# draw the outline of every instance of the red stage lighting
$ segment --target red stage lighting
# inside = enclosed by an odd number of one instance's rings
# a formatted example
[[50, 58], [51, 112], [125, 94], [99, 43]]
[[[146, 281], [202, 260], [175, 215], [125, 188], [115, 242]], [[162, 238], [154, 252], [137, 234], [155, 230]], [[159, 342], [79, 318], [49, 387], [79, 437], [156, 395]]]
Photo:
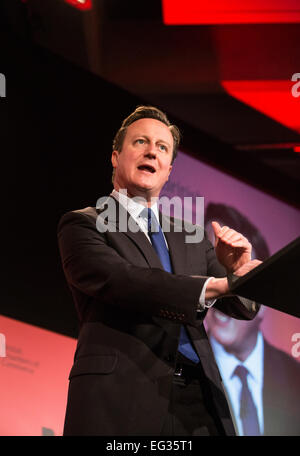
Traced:
[[65, 2], [71, 5], [77, 9], [84, 11], [92, 9], [92, 0], [65, 0]]
[[299, 0], [223, 0], [184, 0], [163, 0], [163, 17], [164, 23], [168, 25], [225, 24], [260, 23], [281, 23], [300, 22], [300, 9]]
[[232, 96], [246, 104], [270, 117], [291, 129], [300, 132], [300, 98], [293, 96], [292, 89], [293, 86], [291, 81], [261, 80], [255, 80], [247, 81], [244, 80], [240, 81], [222, 81], [223, 88]]

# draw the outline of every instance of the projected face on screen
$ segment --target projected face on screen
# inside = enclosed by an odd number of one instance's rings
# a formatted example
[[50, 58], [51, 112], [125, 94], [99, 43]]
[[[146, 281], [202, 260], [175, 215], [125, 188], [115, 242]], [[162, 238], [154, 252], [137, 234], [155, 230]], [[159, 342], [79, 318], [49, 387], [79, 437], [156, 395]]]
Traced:
[[224, 347], [227, 352], [232, 354], [241, 361], [245, 361], [255, 347], [257, 339], [257, 334], [260, 328], [260, 325], [263, 318], [264, 310], [263, 306], [256, 317], [252, 321], [238, 320], [234, 319], [227, 316], [218, 310], [213, 308], [209, 310], [206, 319], [207, 328], [210, 336], [214, 337], [214, 339]]

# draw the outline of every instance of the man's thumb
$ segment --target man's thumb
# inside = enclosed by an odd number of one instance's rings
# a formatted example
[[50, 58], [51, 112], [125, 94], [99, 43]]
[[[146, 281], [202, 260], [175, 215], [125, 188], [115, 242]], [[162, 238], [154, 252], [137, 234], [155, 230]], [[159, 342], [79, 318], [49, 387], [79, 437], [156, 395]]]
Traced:
[[218, 222], [214, 221], [212, 222], [212, 226], [215, 236], [216, 238], [218, 234], [221, 229], [221, 227]]

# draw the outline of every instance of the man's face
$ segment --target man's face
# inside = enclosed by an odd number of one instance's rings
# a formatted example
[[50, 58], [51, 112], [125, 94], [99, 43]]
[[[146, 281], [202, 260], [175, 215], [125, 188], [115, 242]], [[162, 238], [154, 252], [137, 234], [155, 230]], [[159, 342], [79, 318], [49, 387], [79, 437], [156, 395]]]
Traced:
[[121, 152], [114, 150], [112, 154], [112, 164], [115, 169], [114, 187], [117, 191], [122, 188], [127, 189], [128, 196], [142, 196], [148, 200], [152, 197], [158, 197], [162, 188], [167, 181], [172, 168], [171, 164], [173, 152], [173, 137], [167, 125], [155, 119], [146, 118], [137, 120], [128, 127], [124, 140]]

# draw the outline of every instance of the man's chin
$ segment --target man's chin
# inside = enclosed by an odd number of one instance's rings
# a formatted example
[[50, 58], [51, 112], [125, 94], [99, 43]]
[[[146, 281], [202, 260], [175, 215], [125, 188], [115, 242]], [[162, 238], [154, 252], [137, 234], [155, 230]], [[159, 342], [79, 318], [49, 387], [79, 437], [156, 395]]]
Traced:
[[143, 196], [148, 199], [150, 198], [148, 197], [155, 197], [159, 196], [159, 193], [150, 183], [138, 182], [136, 183], [135, 183], [132, 189], [133, 196]]

